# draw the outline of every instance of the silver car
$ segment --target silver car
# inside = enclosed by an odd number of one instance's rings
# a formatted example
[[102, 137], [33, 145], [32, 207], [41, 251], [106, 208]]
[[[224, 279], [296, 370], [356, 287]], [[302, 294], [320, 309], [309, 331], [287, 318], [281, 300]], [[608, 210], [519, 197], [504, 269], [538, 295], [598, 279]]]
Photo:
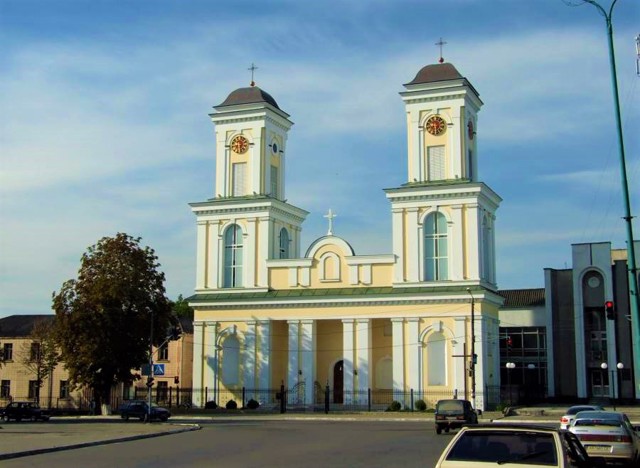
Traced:
[[560, 429], [568, 429], [572, 420], [573, 420], [576, 414], [582, 411], [605, 411], [604, 407], [596, 405], [574, 405], [576, 406], [571, 406], [561, 418], [560, 421]]
[[623, 413], [608, 411], [584, 411], [578, 413], [569, 426], [569, 431], [576, 435], [589, 455], [604, 457], [608, 460], [625, 462], [632, 466], [637, 466], [640, 461], [640, 436], [630, 422], [627, 416]]

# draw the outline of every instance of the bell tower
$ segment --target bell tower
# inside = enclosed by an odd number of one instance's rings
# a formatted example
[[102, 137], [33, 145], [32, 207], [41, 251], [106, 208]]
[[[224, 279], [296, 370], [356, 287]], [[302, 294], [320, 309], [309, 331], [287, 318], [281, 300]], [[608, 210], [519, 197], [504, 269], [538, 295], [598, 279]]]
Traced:
[[394, 284], [400, 285], [426, 283], [447, 285], [456, 284], [466, 285], [481, 284], [490, 289], [496, 289], [495, 260], [495, 213], [502, 199], [486, 185], [479, 181], [477, 148], [478, 116], [482, 103], [478, 93], [468, 80], [449, 62], [424, 66], [411, 82], [404, 85], [406, 90], [400, 93], [405, 105], [407, 128], [407, 182], [399, 188], [385, 190], [392, 205], [393, 251], [398, 259], [394, 274]]
[[270, 94], [256, 86], [252, 80], [251, 86], [233, 91], [210, 115], [215, 127], [216, 149], [216, 169], [214, 197], [206, 201], [190, 204], [197, 218], [197, 257], [196, 292], [204, 292], [214, 289], [266, 289], [268, 285], [267, 260], [294, 258], [299, 255], [302, 224], [308, 213], [288, 203], [285, 197], [285, 158], [288, 132], [293, 123]]

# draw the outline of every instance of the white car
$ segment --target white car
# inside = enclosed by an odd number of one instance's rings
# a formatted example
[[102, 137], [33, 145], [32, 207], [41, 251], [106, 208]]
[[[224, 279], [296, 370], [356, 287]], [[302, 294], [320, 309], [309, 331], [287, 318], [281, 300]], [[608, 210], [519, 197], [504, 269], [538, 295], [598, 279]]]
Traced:
[[435, 468], [473, 468], [490, 467], [495, 468], [502, 465], [506, 467], [529, 468], [554, 467], [559, 468], [585, 468], [607, 466], [603, 457], [590, 457], [584, 449], [575, 435], [570, 432], [543, 426], [502, 423], [498, 424], [481, 424], [463, 427], [450, 442], [441, 455]]
[[576, 435], [586, 450], [588, 454], [604, 457], [609, 460], [626, 462], [630, 466], [638, 466], [640, 462], [640, 436], [630, 422], [628, 418], [624, 413], [605, 411], [584, 411], [577, 414], [571, 423], [569, 431]]
[[573, 420], [576, 414], [582, 411], [605, 411], [605, 408], [597, 405], [576, 405], [570, 407], [565, 414], [561, 417], [560, 422], [560, 429], [568, 429], [572, 420]]

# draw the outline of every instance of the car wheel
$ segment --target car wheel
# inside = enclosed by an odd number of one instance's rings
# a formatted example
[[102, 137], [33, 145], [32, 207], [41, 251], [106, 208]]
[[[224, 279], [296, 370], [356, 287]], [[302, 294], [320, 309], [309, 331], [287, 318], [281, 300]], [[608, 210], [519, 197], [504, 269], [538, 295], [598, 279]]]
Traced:
[[436, 428], [436, 432], [437, 434], [441, 434], [442, 432], [442, 428], [438, 426]]
[[160, 416], [160, 420], [163, 422], [166, 422], [168, 420], [168, 416], [163, 416], [161, 418]]
[[129, 420], [129, 415], [124, 415], [122, 416], [126, 422], [127, 421]]
[[16, 417], [16, 422], [21, 422], [22, 418], [20, 417]]
[[446, 428], [445, 429], [445, 433], [449, 433], [450, 432], [450, 428], [448, 427]]

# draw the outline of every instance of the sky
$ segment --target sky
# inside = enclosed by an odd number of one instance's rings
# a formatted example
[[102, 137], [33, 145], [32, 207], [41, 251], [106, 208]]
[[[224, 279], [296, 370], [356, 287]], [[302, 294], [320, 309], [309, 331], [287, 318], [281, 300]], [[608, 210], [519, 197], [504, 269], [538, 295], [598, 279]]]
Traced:
[[[235, 89], [250, 85], [252, 63], [256, 63], [255, 83], [273, 96], [293, 122], [287, 149], [286, 199], [309, 213], [303, 227], [301, 251], [327, 232], [327, 209], [337, 213], [332, 229], [361, 255], [391, 253], [391, 211], [383, 190], [407, 183], [407, 145], [403, 102], [398, 94], [423, 66], [438, 62], [440, 37], [445, 43], [442, 56], [473, 84], [484, 103], [476, 124], [480, 179], [504, 199], [496, 214], [497, 277], [499, 289], [544, 287], [544, 268], [571, 268], [571, 243], [611, 242], [614, 248], [626, 248], [624, 209], [605, 21], [594, 6], [575, 0], [235, 0], [0, 0], [0, 316], [51, 313], [51, 296], [68, 279], [76, 278], [82, 254], [101, 238], [125, 231], [156, 251], [170, 299], [194, 293], [196, 226], [189, 204], [215, 196], [215, 129], [208, 115]], [[636, 73], [635, 37], [640, 33], [640, 1], [618, 0], [613, 13], [615, 50], [631, 208], [636, 217], [640, 209], [640, 78]], [[611, 0], [599, 0], [607, 9]], [[634, 221], [636, 239], [640, 226]]]

